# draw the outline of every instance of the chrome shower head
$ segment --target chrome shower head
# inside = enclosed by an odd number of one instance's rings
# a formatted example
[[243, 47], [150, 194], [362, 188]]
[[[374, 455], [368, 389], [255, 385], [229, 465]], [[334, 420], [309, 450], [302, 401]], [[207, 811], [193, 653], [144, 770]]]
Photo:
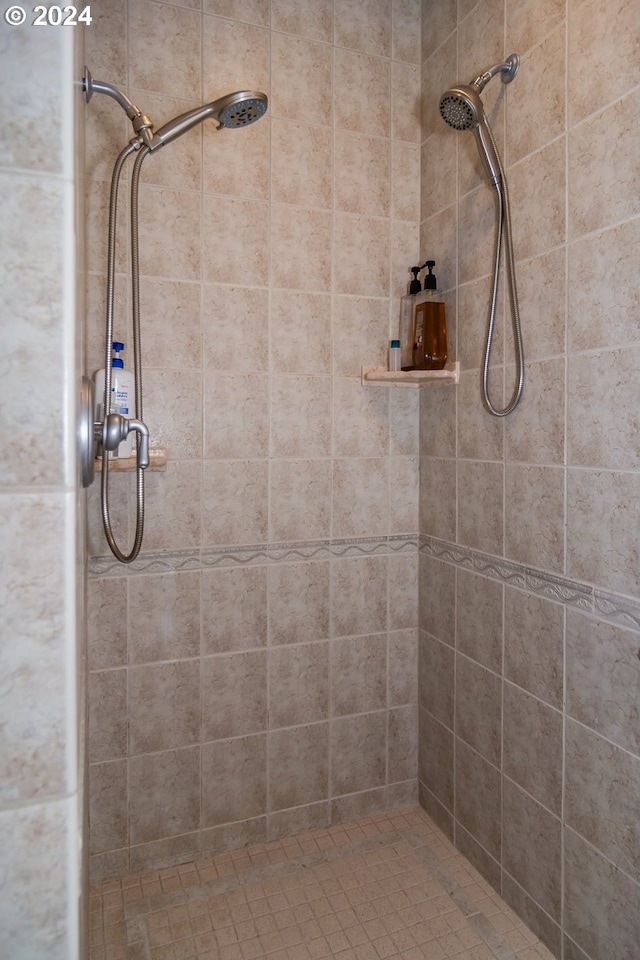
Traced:
[[480, 94], [488, 82], [500, 72], [504, 83], [511, 82], [519, 69], [519, 56], [513, 53], [504, 63], [497, 64], [478, 76], [467, 85], [461, 84], [448, 89], [440, 98], [439, 111], [442, 118], [449, 126], [459, 131], [471, 130], [474, 134], [481, 159], [491, 182], [497, 186], [502, 182], [502, 170], [495, 143], [484, 109]]
[[224, 96], [215, 101], [182, 114], [167, 123], [154, 133], [152, 121], [140, 111], [138, 107], [116, 87], [111, 84], [93, 80], [89, 70], [85, 65], [82, 82], [82, 86], [88, 103], [94, 93], [105, 94], [117, 101], [132, 122], [138, 141], [152, 151], [170, 142], [200, 123], [209, 118], [217, 120], [219, 128], [235, 128], [247, 126], [259, 120], [267, 111], [268, 99], [264, 93], [253, 91], [238, 91]]
[[476, 88], [470, 85], [459, 85], [448, 90], [442, 95], [439, 105], [440, 115], [447, 124], [458, 131], [470, 130], [484, 118], [484, 111], [482, 101]]
[[267, 111], [268, 99], [264, 93], [253, 91], [239, 91], [224, 96], [213, 102], [187, 112], [170, 121], [153, 134], [150, 145], [152, 151], [170, 142], [207, 119], [215, 119], [218, 123], [218, 129], [245, 127], [259, 120]]
[[462, 84], [453, 87], [446, 91], [440, 99], [439, 108], [443, 120], [454, 129], [461, 131], [469, 130], [486, 119], [480, 94], [489, 81], [500, 72], [503, 83], [510, 83], [517, 74], [519, 66], [519, 58], [517, 54], [511, 54], [504, 63], [497, 64], [475, 78], [467, 85]]

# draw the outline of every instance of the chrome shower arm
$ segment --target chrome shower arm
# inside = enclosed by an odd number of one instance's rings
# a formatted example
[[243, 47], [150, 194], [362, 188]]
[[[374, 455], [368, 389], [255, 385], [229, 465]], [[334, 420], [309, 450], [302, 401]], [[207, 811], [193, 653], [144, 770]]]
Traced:
[[501, 73], [503, 83], [508, 83], [512, 81], [518, 72], [519, 64], [519, 56], [516, 54], [511, 54], [505, 62], [495, 65], [472, 80], [470, 85], [476, 88], [480, 93], [489, 81], [499, 73]]
[[87, 104], [95, 93], [105, 94], [115, 100], [125, 112], [131, 121], [136, 135], [140, 143], [150, 147], [153, 141], [153, 123], [123, 92], [113, 85], [108, 83], [94, 80], [88, 68], [85, 65], [82, 84]]

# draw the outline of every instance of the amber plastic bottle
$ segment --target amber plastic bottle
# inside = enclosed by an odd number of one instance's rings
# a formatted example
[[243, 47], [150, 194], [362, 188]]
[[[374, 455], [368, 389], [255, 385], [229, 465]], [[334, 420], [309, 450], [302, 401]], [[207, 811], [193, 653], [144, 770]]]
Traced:
[[427, 261], [425, 265], [429, 272], [425, 279], [423, 291], [416, 296], [414, 312], [414, 349], [413, 356], [415, 370], [439, 370], [444, 368], [447, 358], [446, 315], [444, 302], [437, 299], [437, 281], [432, 271], [436, 261]]

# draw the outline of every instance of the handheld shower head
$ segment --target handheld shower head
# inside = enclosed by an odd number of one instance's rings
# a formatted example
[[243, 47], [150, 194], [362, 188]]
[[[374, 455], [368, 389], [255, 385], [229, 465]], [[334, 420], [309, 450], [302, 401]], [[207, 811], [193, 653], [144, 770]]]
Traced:
[[458, 131], [473, 130], [481, 159], [491, 182], [496, 185], [502, 182], [501, 167], [494, 140], [486, 116], [480, 94], [486, 85], [496, 74], [500, 73], [505, 84], [512, 81], [520, 67], [518, 54], [512, 54], [504, 63], [498, 64], [478, 76], [467, 85], [461, 84], [448, 89], [440, 98], [439, 107], [440, 115], [447, 124]]
[[247, 126], [259, 120], [267, 111], [268, 99], [264, 93], [252, 91], [239, 91], [224, 96], [213, 102], [187, 112], [170, 121], [153, 134], [150, 146], [151, 151], [172, 141], [208, 118], [215, 119], [218, 123], [218, 128], [235, 128]]
[[484, 108], [477, 89], [470, 85], [459, 85], [448, 90], [442, 95], [439, 105], [440, 114], [444, 121], [455, 130], [462, 131], [470, 130], [484, 118]]

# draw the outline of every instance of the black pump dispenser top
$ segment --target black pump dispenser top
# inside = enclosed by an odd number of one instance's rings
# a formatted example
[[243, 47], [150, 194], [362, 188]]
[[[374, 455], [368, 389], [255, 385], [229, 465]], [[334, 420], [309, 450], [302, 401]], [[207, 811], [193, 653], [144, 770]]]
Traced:
[[421, 269], [421, 266], [415, 266], [410, 269], [413, 274], [413, 278], [410, 283], [409, 288], [409, 295], [415, 295], [421, 292], [422, 288], [418, 275]]
[[425, 278], [424, 283], [424, 289], [427, 290], [427, 289], [436, 290], [437, 286], [436, 277], [433, 275], [432, 270], [435, 265], [435, 261], [431, 260], [430, 261], [426, 261], [425, 265], [428, 269], [428, 274]]

